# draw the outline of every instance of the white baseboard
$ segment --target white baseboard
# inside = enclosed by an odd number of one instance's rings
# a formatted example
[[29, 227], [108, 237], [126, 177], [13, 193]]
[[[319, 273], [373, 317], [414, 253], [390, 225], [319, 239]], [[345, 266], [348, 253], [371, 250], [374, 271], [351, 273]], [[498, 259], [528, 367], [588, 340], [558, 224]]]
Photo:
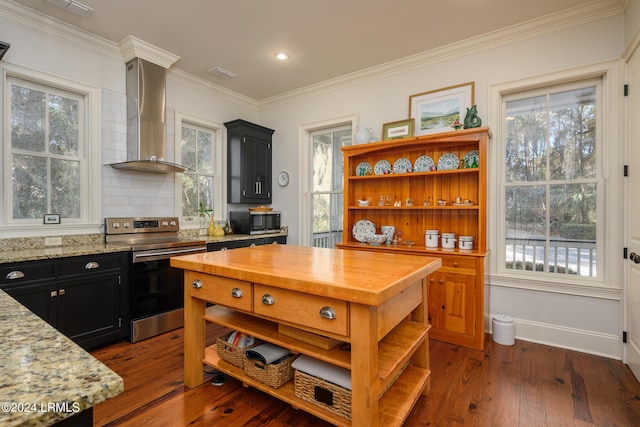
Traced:
[[[531, 342], [587, 353], [618, 360], [622, 360], [622, 346], [620, 337], [614, 335], [576, 329], [555, 325], [536, 322], [514, 318], [514, 330], [516, 339]], [[485, 314], [485, 331], [492, 334], [492, 316]]]

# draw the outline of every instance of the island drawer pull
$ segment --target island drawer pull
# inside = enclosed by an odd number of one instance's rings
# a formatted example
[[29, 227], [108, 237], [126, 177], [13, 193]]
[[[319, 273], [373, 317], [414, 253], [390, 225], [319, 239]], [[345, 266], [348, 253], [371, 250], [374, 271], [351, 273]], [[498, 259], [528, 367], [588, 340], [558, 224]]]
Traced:
[[18, 270], [16, 270], [8, 273], [6, 277], [7, 280], [13, 280], [18, 279], [26, 277], [25, 276], [23, 272]]
[[195, 279], [192, 283], [192, 286], [197, 289], [202, 288], [202, 283], [199, 279]]
[[237, 288], [233, 288], [231, 293], [232, 297], [237, 298], [241, 298], [243, 295], [243, 293], [241, 289], [236, 287]]
[[91, 261], [86, 264], [84, 268], [88, 270], [92, 269], [96, 269], [100, 267], [99, 263], [94, 261]]
[[262, 303], [266, 305], [272, 305], [276, 302], [275, 301], [272, 295], [268, 294], [266, 294], [262, 296]]
[[326, 306], [321, 308], [320, 312], [320, 316], [327, 319], [332, 320], [336, 319], [337, 315], [334, 309], [330, 307]]

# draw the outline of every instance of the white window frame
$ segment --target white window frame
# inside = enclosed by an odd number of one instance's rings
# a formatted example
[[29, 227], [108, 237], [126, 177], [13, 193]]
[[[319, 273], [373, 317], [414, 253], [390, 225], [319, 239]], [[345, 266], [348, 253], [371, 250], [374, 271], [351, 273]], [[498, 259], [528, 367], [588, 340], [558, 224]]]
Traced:
[[[623, 209], [612, 208], [623, 204], [623, 193], [615, 189], [623, 189], [623, 177], [624, 151], [622, 125], [622, 67], [619, 61], [610, 61], [491, 86], [489, 88], [489, 123], [493, 133], [493, 138], [490, 147], [489, 201], [488, 206], [490, 255], [489, 260], [489, 284], [494, 285], [577, 295], [593, 296], [616, 299], [622, 284]], [[601, 180], [598, 184], [598, 205], [603, 216], [597, 219], [602, 226], [598, 228], [598, 256], [601, 260], [598, 267], [602, 272], [597, 279], [561, 274], [540, 274], [509, 270], [503, 267], [505, 256], [504, 248], [505, 234], [504, 189], [501, 183], [505, 175], [503, 122], [504, 114], [504, 97], [513, 93], [585, 80], [596, 78], [602, 79], [601, 130], [602, 148], [598, 155], [601, 168]]]
[[[70, 234], [82, 234], [90, 232], [98, 232], [102, 222], [101, 214], [102, 210], [101, 191], [102, 186], [101, 175], [101, 146], [100, 142], [101, 92], [100, 88], [70, 80], [60, 76], [11, 64], [0, 66], [0, 79], [2, 83], [0, 87], [0, 132], [2, 136], [3, 146], [0, 152], [0, 164], [2, 168], [0, 175], [0, 200], [7, 201], [0, 210], [0, 237], [25, 237]], [[81, 163], [81, 219], [62, 219], [60, 224], [53, 225], [43, 224], [42, 219], [17, 220], [11, 219], [11, 199], [12, 195], [11, 178], [11, 129], [9, 123], [10, 99], [9, 78], [18, 79], [57, 90], [67, 91], [84, 98], [84, 122], [81, 126], [82, 134], [80, 140], [79, 155]]]
[[[311, 166], [312, 158], [312, 134], [317, 131], [330, 128], [336, 128], [340, 126], [351, 126], [352, 130], [357, 128], [359, 124], [359, 116], [355, 114], [303, 125], [299, 126], [299, 139], [301, 147], [299, 162], [299, 171], [308, 171], [301, 174], [301, 184], [302, 196], [300, 199], [299, 211], [301, 220], [299, 226], [300, 243], [304, 246], [311, 246], [312, 224], [312, 217], [313, 215], [311, 203], [312, 177], [313, 170]], [[347, 232], [343, 229], [343, 233]]]
[[[226, 185], [226, 144], [222, 144], [226, 139], [226, 127], [221, 123], [208, 120], [186, 113], [176, 111], [175, 118], [175, 155], [176, 163], [180, 163], [181, 155], [181, 138], [183, 124], [186, 124], [210, 130], [214, 133], [213, 147], [214, 159], [214, 208], [213, 215], [215, 218], [222, 219], [226, 218], [227, 204]], [[182, 173], [175, 173], [175, 211], [180, 218], [181, 222], [181, 228], [190, 229], [199, 228], [198, 218], [192, 217], [182, 217]]]

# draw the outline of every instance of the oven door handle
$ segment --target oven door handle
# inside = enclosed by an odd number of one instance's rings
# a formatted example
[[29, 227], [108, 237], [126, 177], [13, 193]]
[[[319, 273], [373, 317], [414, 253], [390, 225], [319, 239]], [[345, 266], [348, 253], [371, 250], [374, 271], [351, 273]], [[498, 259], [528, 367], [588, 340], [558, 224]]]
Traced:
[[197, 247], [193, 248], [183, 249], [156, 252], [144, 253], [133, 253], [133, 261], [136, 262], [136, 260], [141, 259], [146, 257], [171, 256], [190, 253], [199, 252], [206, 252], [206, 247]]

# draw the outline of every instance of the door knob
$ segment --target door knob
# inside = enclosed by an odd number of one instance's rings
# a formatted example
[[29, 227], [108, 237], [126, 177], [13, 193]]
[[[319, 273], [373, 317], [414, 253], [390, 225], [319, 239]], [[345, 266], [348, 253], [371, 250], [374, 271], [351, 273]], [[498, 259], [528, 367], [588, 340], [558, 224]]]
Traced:
[[633, 262], [637, 264], [640, 264], [640, 255], [639, 255], [634, 252], [633, 252], [629, 255], [629, 259]]

